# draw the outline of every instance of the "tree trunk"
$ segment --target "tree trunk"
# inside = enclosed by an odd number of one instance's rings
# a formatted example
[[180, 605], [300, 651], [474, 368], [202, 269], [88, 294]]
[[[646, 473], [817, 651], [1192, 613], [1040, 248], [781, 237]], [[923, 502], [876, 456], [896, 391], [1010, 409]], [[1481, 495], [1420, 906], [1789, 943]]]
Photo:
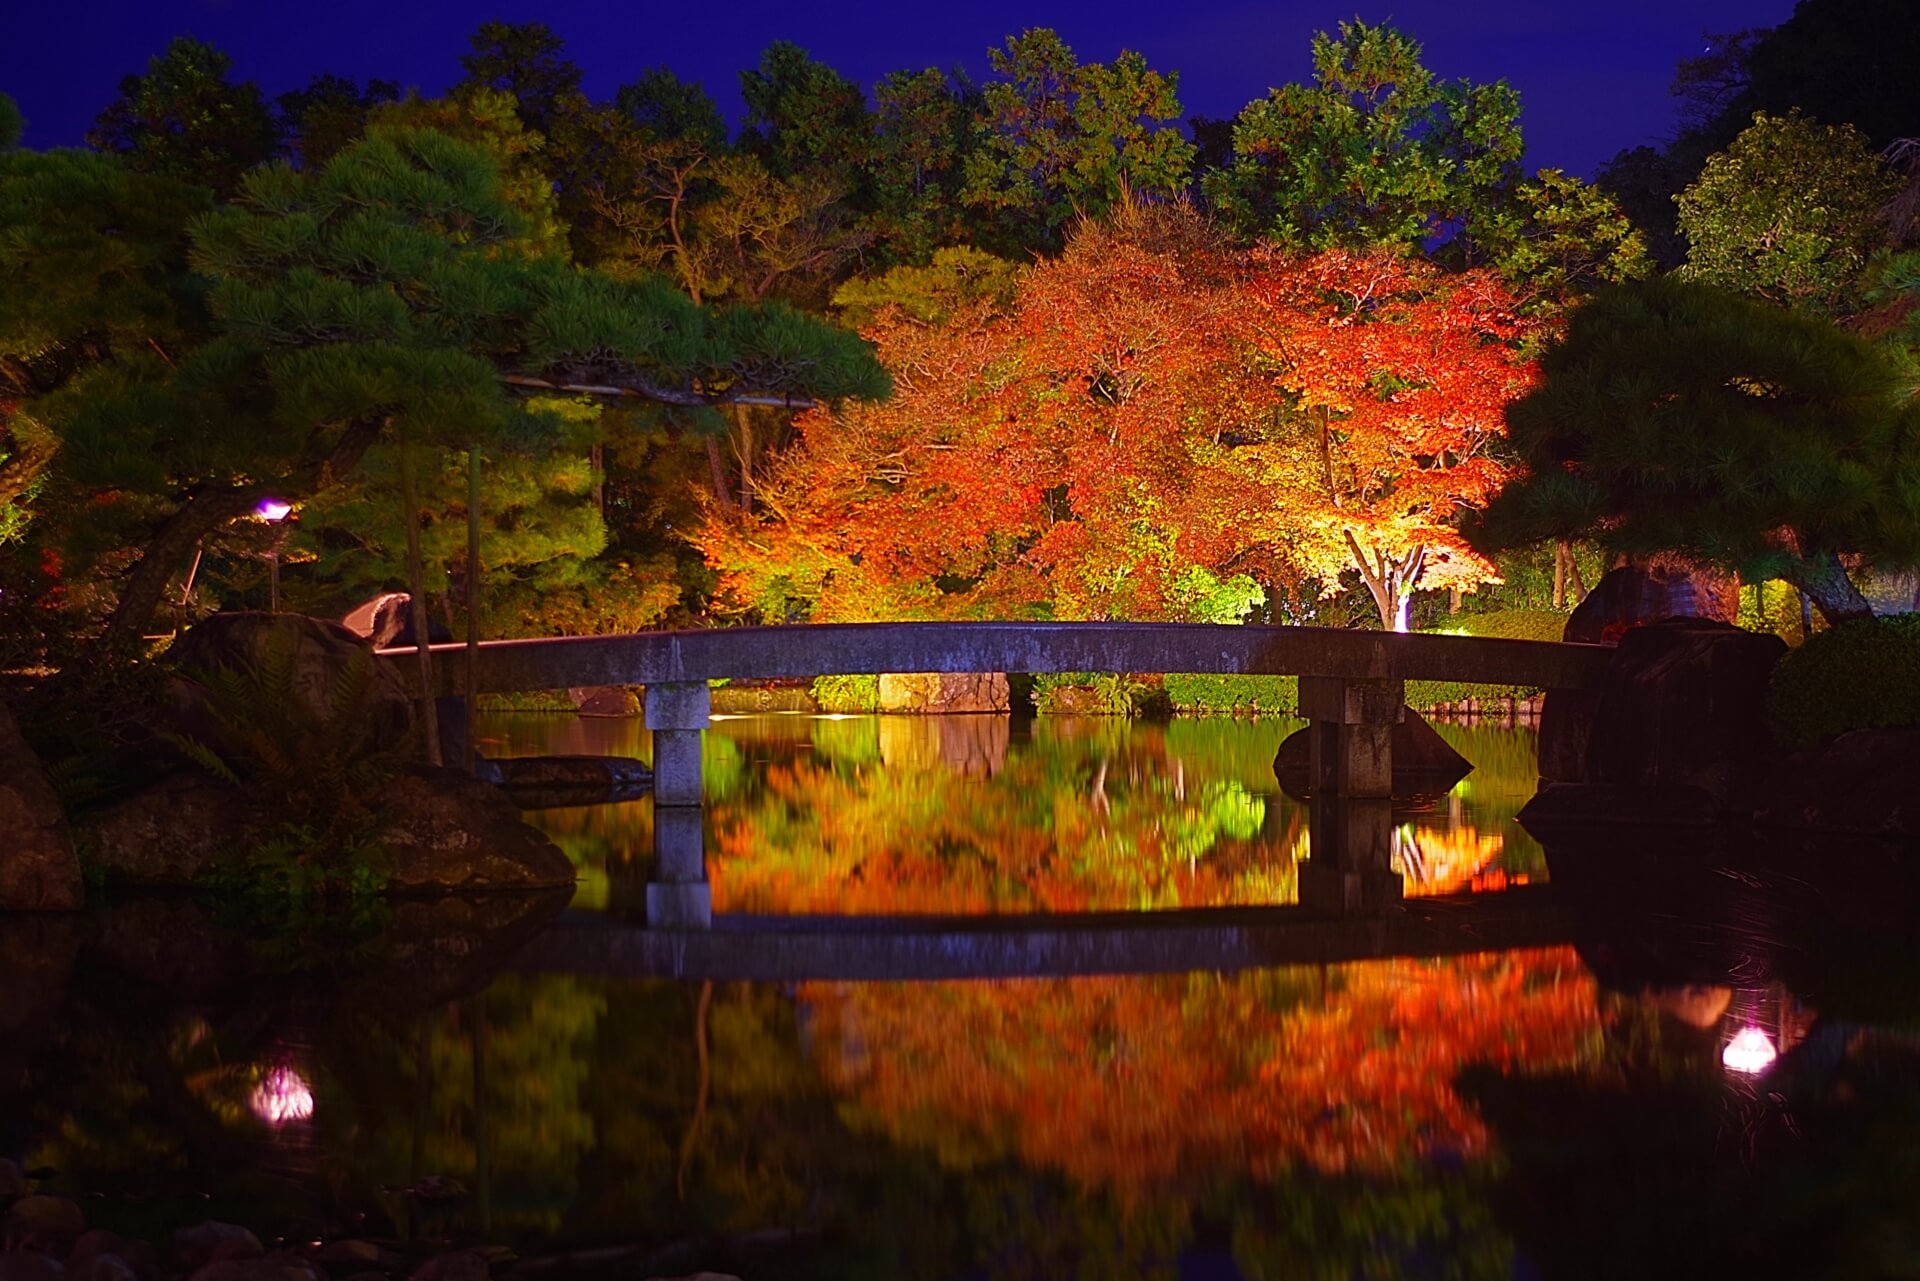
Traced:
[[1569, 540], [1563, 538], [1556, 541], [1552, 603], [1552, 607], [1557, 610], [1565, 607], [1568, 562], [1571, 557]]
[[735, 405], [733, 411], [737, 434], [736, 452], [739, 460], [740, 474], [738, 497], [742, 513], [750, 515], [753, 511], [754, 499], [753, 457], [754, 443], [751, 420], [747, 407]]
[[1789, 564], [1790, 581], [1808, 598], [1830, 626], [1851, 619], [1872, 617], [1871, 606], [1853, 583], [1836, 555], [1830, 551], [1808, 551]]
[[164, 521], [152, 537], [128, 577], [98, 642], [102, 650], [119, 654], [133, 649], [166, 593], [166, 587], [176, 569], [187, 560], [204, 536], [230, 521], [252, 512], [265, 492], [257, 487], [212, 492], [189, 500]]
[[706, 447], [715, 497], [724, 518], [731, 522], [736, 516], [738, 511], [726, 474], [725, 462], [719, 440], [709, 436], [706, 441]]
[[594, 478], [592, 490], [592, 502], [596, 512], [605, 520], [605, 446], [601, 444], [591, 445], [589, 459]]
[[474, 773], [476, 752], [477, 667], [479, 638], [481, 561], [480, 554], [481, 525], [480, 521], [481, 459], [478, 449], [469, 448], [468, 455], [466, 590], [466, 660], [464, 678], [465, 717], [464, 768], [470, 774]]
[[1574, 600], [1576, 604], [1583, 602], [1588, 594], [1588, 589], [1585, 584], [1577, 556], [1573, 551], [1569, 541], [1568, 546], [1568, 566], [1570, 579], [1574, 594]]
[[251, 512], [264, 497], [276, 497], [288, 501], [321, 491], [355, 469], [379, 434], [381, 424], [375, 421], [349, 423], [325, 458], [314, 459], [279, 485], [260, 483], [194, 494], [158, 527], [129, 575], [98, 642], [99, 649], [110, 656], [131, 650], [158, 608], [174, 570], [187, 559], [203, 537], [226, 522]]
[[399, 463], [405, 531], [411, 618], [419, 663], [420, 695], [426, 763], [437, 766], [443, 763], [438, 727], [430, 651], [429, 627], [424, 588], [424, 573], [420, 539], [418, 502], [411, 446], [403, 439], [398, 444]]

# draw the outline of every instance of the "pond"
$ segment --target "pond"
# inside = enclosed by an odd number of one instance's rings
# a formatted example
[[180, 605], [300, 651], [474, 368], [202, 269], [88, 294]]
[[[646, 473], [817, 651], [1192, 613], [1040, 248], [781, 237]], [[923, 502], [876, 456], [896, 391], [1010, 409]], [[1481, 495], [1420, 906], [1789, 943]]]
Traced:
[[[608, 924], [639, 929], [653, 829], [647, 801], [536, 815], [582, 870], [572, 903], [404, 903], [375, 921], [307, 923], [267, 935], [185, 900], [125, 901], [85, 919], [0, 925], [0, 1148], [85, 1205], [91, 1222], [159, 1241], [172, 1226], [214, 1216], [293, 1242], [377, 1239], [394, 1276], [427, 1240], [498, 1244], [497, 1275], [683, 1276], [707, 1269], [753, 1278], [1910, 1276], [1920, 1255], [1920, 962], [1909, 925], [1920, 896], [1911, 858], [1879, 848], [1765, 849], [1693, 836], [1577, 839], [1545, 850], [1512, 821], [1533, 786], [1529, 732], [1441, 728], [1479, 769], [1450, 796], [1394, 816], [1394, 854], [1406, 893], [1471, 933], [1479, 912], [1539, 903], [1539, 941], [1353, 960], [930, 982], [629, 977], [543, 963], [556, 934]], [[1142, 930], [1180, 913], [1258, 914], [1293, 902], [1310, 821], [1273, 783], [1273, 750], [1296, 722], [778, 717], [723, 720], [708, 737], [706, 847], [716, 924], [796, 916], [848, 931], [873, 918], [1123, 913]], [[635, 722], [523, 716], [488, 723], [492, 752], [647, 752]]]

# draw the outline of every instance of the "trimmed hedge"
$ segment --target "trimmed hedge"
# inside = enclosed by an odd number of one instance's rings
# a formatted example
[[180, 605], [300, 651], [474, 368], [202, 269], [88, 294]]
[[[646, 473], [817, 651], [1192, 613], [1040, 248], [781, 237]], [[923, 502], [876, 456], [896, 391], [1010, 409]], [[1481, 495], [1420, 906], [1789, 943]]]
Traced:
[[[1446, 626], [1428, 629], [1435, 633], [1559, 642], [1563, 637], [1568, 615], [1557, 611], [1516, 609], [1450, 617]], [[1484, 701], [1511, 695], [1517, 698], [1528, 698], [1542, 691], [1538, 686], [1411, 680], [1406, 683], [1406, 705], [1415, 708], [1426, 708], [1445, 703], [1456, 703], [1470, 698]]]
[[1209, 714], [1294, 714], [1298, 708], [1298, 678], [1294, 676], [1263, 676], [1228, 674], [1168, 674], [1164, 678], [1165, 692], [1177, 712]]
[[1767, 717], [1777, 740], [1788, 747], [1808, 746], [1857, 728], [1920, 726], [1920, 613], [1849, 621], [1817, 634], [1784, 657], [1772, 673], [1767, 696]]

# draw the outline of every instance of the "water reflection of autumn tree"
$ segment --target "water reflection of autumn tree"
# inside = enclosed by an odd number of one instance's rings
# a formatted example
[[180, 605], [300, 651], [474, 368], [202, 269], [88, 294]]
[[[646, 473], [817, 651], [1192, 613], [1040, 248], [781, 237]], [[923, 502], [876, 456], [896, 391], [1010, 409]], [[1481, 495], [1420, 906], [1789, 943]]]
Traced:
[[1414, 1158], [1479, 1156], [1486, 1148], [1486, 1130], [1451, 1088], [1456, 1071], [1471, 1063], [1511, 1072], [1571, 1067], [1598, 1051], [1594, 985], [1569, 948], [1428, 960], [1393, 960], [1222, 976], [808, 988], [803, 994], [832, 1035], [820, 1039], [826, 1075], [853, 1096], [868, 1124], [964, 1165], [1011, 1155], [1083, 1182], [1133, 1192], [1172, 1188], [1198, 1193], [1223, 1169], [1249, 1169], [1256, 1178], [1274, 1178], [1297, 1166], [1326, 1173], [1389, 1171]]
[[1237, 779], [1192, 775], [1169, 763], [1158, 729], [1138, 729], [1106, 740], [1039, 736], [989, 777], [899, 755], [887, 769], [866, 762], [803, 757], [766, 767], [758, 790], [715, 807], [716, 848], [710, 863], [717, 909], [752, 912], [891, 912], [1072, 911], [1292, 901], [1296, 861], [1304, 847], [1304, 821], [1263, 833], [1271, 798], [1256, 795]]

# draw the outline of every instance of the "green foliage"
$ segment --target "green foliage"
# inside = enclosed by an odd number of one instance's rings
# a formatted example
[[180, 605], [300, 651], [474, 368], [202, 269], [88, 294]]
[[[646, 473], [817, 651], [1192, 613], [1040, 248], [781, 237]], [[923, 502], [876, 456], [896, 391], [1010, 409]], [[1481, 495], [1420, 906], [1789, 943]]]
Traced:
[[1100, 217], [1129, 194], [1170, 197], [1186, 188], [1194, 149], [1175, 124], [1181, 116], [1176, 75], [1153, 71], [1140, 54], [1123, 50], [1111, 64], [1081, 64], [1054, 30], [1034, 27], [988, 53], [996, 78], [982, 89], [979, 145], [965, 156], [962, 199], [992, 221], [992, 249], [1059, 248], [1070, 221], [1081, 216]]
[[1777, 739], [1786, 746], [1809, 746], [1856, 728], [1920, 726], [1920, 613], [1895, 616], [1847, 621], [1817, 635], [1784, 657], [1773, 671], [1767, 694], [1767, 717]]
[[[1533, 609], [1511, 609], [1450, 617], [1440, 625], [1425, 629], [1435, 633], [1559, 642], [1563, 640], [1567, 615], [1557, 611]], [[1527, 698], [1543, 691], [1537, 686], [1519, 686], [1466, 682], [1411, 680], [1406, 682], [1406, 701], [1408, 706], [1421, 708], [1473, 699]]]
[[1517, 122], [1519, 98], [1505, 80], [1484, 85], [1439, 81], [1420, 63], [1421, 45], [1398, 30], [1357, 21], [1340, 23], [1337, 35], [1321, 32], [1313, 38], [1314, 85], [1286, 84], [1244, 108], [1233, 127], [1233, 163], [1205, 178], [1205, 190], [1221, 215], [1240, 235], [1309, 248], [1396, 243], [1417, 251], [1447, 226], [1472, 230], [1518, 176], [1523, 144]]
[[1529, 471], [1497, 495], [1470, 536], [1484, 551], [1560, 537], [1591, 537], [1613, 552], [1642, 553], [1681, 550], [1703, 561], [1736, 565], [1749, 577], [1788, 577], [1811, 593], [1846, 589], [1833, 554], [1858, 551], [1906, 564], [1920, 557], [1920, 414], [1902, 403], [1896, 371], [1876, 349], [1816, 317], [1783, 311], [1698, 285], [1658, 279], [1609, 290], [1573, 315], [1565, 340], [1542, 357], [1540, 385], [1508, 409], [1509, 441]]
[[534, 130], [549, 135], [564, 114], [579, 104], [582, 70], [562, 54], [564, 42], [544, 23], [508, 23], [488, 20], [468, 39], [472, 51], [459, 59], [467, 75], [455, 90], [490, 89], [511, 95], [518, 105], [520, 117]]
[[925, 263], [938, 246], [951, 246], [970, 239], [968, 212], [960, 199], [967, 156], [977, 143], [974, 121], [981, 108], [979, 93], [961, 72], [951, 75], [932, 67], [916, 73], [903, 71], [888, 74], [874, 88], [872, 132], [864, 181], [874, 210], [869, 218], [887, 262]]
[[925, 266], [899, 266], [876, 276], [855, 278], [837, 288], [832, 302], [853, 326], [863, 327], [889, 306], [896, 306], [914, 320], [931, 325], [944, 324], [956, 314], [979, 307], [997, 315], [1010, 313], [1022, 269], [1020, 265], [969, 246], [938, 249]]
[[0, 92], [0, 152], [8, 151], [18, 146], [24, 132], [25, 120], [13, 98], [6, 94]]
[[376, 79], [369, 80], [364, 90], [351, 79], [328, 73], [315, 76], [306, 86], [280, 94], [276, 100], [290, 152], [297, 156], [302, 167], [321, 166], [362, 136], [382, 104], [391, 103], [402, 97], [398, 82]]
[[1690, 245], [1681, 276], [1777, 303], [1838, 316], [1858, 309], [1867, 258], [1887, 239], [1878, 215], [1902, 184], [1850, 125], [1823, 126], [1794, 112], [1782, 118], [1759, 114], [1727, 149], [1709, 158], [1698, 179], [1678, 196], [1679, 224]]
[[1044, 714], [1088, 714], [1123, 717], [1132, 717], [1165, 710], [1166, 695], [1157, 679], [1151, 680], [1129, 673], [1056, 672], [1034, 674], [1031, 696], [1037, 711]]
[[279, 145], [277, 127], [256, 84], [230, 82], [231, 58], [209, 45], [182, 35], [171, 40], [165, 52], [150, 59], [145, 74], [124, 76], [119, 85], [119, 97], [99, 115], [87, 141], [102, 151], [125, 154], [137, 170], [232, 192], [247, 171], [273, 157]]
[[1797, 647], [1806, 641], [1800, 609], [1800, 594], [1788, 583], [1779, 579], [1743, 585], [1740, 595], [1738, 625], [1747, 630], [1778, 635], [1790, 646]]
[[812, 682], [811, 695], [822, 712], [849, 714], [870, 713], [877, 710], [879, 676], [870, 674], [820, 676]]
[[1221, 674], [1168, 673], [1164, 679], [1164, 689], [1174, 711], [1184, 713], [1219, 714], [1296, 714], [1298, 707], [1298, 678], [1294, 676], [1268, 676]]
[[864, 97], [858, 86], [835, 70], [811, 58], [804, 49], [788, 41], [775, 41], [763, 51], [758, 67], [741, 73], [741, 94], [747, 108], [739, 146], [760, 159], [775, 177], [790, 178], [800, 174], [822, 175], [847, 185], [868, 151], [870, 131]]

